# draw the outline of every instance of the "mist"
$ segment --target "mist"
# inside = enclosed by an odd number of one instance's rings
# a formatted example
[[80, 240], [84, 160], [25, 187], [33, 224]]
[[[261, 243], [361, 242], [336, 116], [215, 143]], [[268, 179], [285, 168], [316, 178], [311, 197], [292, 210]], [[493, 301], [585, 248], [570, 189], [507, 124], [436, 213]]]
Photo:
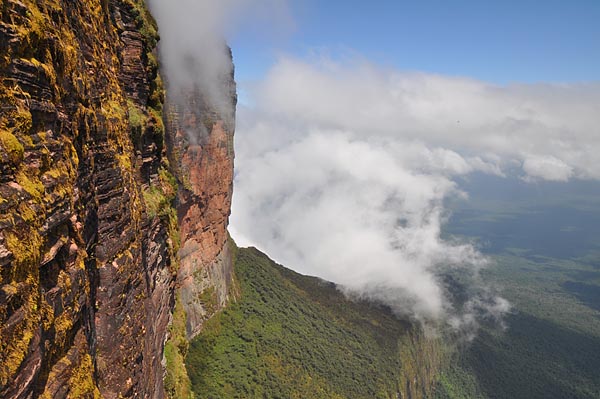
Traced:
[[[217, 112], [225, 120], [233, 119], [230, 106], [232, 93], [232, 89], [229, 85], [230, 76], [234, 73], [231, 61], [231, 53], [226, 40], [240, 28], [257, 29], [258, 24], [268, 18], [279, 21], [283, 24], [289, 19], [286, 3], [282, 0], [222, 0], [218, 1], [200, 0], [149, 0], [148, 4], [159, 26], [160, 37], [159, 48], [161, 67], [168, 89], [168, 95], [170, 103], [181, 103], [187, 101], [186, 96], [192, 89], [202, 94], [202, 99], [209, 108]], [[264, 32], [281, 29], [279, 22]], [[194, 135], [190, 133], [190, 139], [194, 139]]]

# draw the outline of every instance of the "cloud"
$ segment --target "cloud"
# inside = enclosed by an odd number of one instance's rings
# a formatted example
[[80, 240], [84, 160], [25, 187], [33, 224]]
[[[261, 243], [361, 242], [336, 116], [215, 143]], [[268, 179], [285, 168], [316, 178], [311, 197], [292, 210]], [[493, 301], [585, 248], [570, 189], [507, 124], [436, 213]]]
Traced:
[[448, 245], [439, 239], [441, 201], [455, 189], [453, 183], [445, 177], [415, 173], [406, 169], [390, 150], [381, 145], [351, 138], [346, 132], [312, 132], [288, 145], [253, 159], [239, 167], [235, 195], [235, 233], [243, 245], [242, 235], [246, 234], [262, 248], [294, 269], [337, 282], [352, 290], [361, 290], [367, 286], [380, 291], [390, 288], [404, 288], [407, 295], [414, 299], [420, 313], [438, 316], [444, 307], [442, 295], [431, 271], [437, 261], [459, 259], [473, 254], [470, 247]]
[[544, 180], [566, 182], [573, 176], [573, 168], [561, 160], [551, 156], [538, 156], [527, 157], [523, 163], [523, 170], [526, 174], [526, 179], [531, 180], [540, 179]]
[[[500, 176], [515, 174], [526, 178], [564, 181], [573, 178], [600, 178], [600, 137], [597, 120], [600, 88], [598, 84], [557, 85], [549, 84], [499, 86], [469, 79], [382, 69], [363, 61], [340, 63], [322, 58], [309, 62], [283, 57], [260, 84], [246, 88], [251, 100], [238, 111], [236, 174], [231, 231], [238, 244], [259, 246], [277, 260], [298, 271], [342, 284], [349, 293], [385, 300], [399, 312], [421, 319], [445, 319], [452, 326], [470, 325], [483, 310], [495, 316], [509, 310], [506, 301], [493, 295], [481, 282], [477, 273], [487, 262], [470, 243], [445, 240], [440, 234], [447, 215], [444, 200], [463, 195], [453, 178], [477, 171]], [[474, 297], [461, 307], [455, 307], [441, 278], [448, 269], [459, 268], [471, 278]]]
[[[479, 163], [468, 157], [478, 157], [497, 172], [502, 171], [495, 166], [505, 166], [517, 161], [522, 164], [527, 158], [552, 156], [572, 168], [571, 178], [600, 179], [600, 126], [598, 119], [600, 108], [600, 83], [562, 84], [519, 84], [500, 86], [470, 79], [384, 69], [362, 62], [340, 64], [330, 61], [305, 62], [284, 57], [271, 71], [263, 83], [253, 91], [257, 107], [279, 117], [301, 123], [356, 132], [369, 132], [369, 136], [399, 138], [408, 141], [422, 142], [429, 148], [439, 147], [457, 152], [474, 168]], [[505, 165], [489, 163], [499, 157]]]

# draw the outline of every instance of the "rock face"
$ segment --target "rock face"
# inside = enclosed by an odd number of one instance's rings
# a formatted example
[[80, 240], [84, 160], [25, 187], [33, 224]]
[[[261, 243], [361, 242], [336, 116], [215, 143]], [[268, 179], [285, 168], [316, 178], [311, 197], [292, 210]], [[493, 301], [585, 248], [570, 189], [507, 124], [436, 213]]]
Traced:
[[204, 321], [226, 305], [234, 295], [232, 276], [233, 267], [228, 242], [227, 228], [232, 196], [233, 166], [234, 159], [233, 138], [235, 118], [236, 94], [231, 62], [219, 80], [226, 103], [215, 106], [196, 88], [169, 98], [168, 127], [168, 142], [178, 151], [169, 151], [173, 156], [171, 163], [177, 165], [177, 174], [182, 181], [178, 197], [178, 217], [181, 234], [180, 265], [178, 276], [180, 298], [187, 315], [186, 331], [188, 339], [193, 338], [200, 330]]
[[[173, 308], [179, 244], [176, 213], [172, 206], [178, 189], [166, 156], [162, 115], [163, 90], [154, 54], [157, 38], [156, 27], [141, 0], [1, 0], [0, 5], [0, 398], [163, 397], [163, 349]], [[192, 189], [180, 194], [182, 227], [186, 237], [182, 251], [198, 255], [202, 265], [228, 258], [223, 247], [231, 190], [231, 155], [221, 147], [232, 136], [225, 123], [214, 123], [209, 141], [199, 147], [191, 146], [182, 152], [181, 166], [186, 168]], [[217, 295], [223, 295], [221, 286], [216, 288]], [[205, 172], [195, 170], [201, 164]]]

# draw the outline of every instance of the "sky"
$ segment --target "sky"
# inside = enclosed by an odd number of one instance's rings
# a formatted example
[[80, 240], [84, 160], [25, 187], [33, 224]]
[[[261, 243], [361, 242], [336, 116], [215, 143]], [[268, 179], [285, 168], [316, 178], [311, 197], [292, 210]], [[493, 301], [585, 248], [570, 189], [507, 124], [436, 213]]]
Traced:
[[[480, 271], [491, 262], [472, 241], [444, 236], [444, 227], [452, 214], [448, 202], [470, 199], [463, 183], [474, 175], [531, 185], [600, 181], [600, 23], [600, 1], [492, 2], [394, 2], [251, 0], [150, 0], [161, 31], [161, 59], [169, 81], [185, 86], [199, 86], [225, 99], [229, 88], [218, 86], [227, 54], [221, 50], [224, 36], [233, 50], [239, 97], [235, 138], [235, 177], [230, 232], [239, 246], [256, 246], [287, 267], [337, 283], [345, 293], [384, 301], [400, 314], [426, 322], [437, 319], [459, 329], [471, 329], [482, 314], [499, 316], [511, 306], [480, 278]], [[450, 270], [459, 270], [470, 283], [471, 298], [458, 308], [451, 304], [442, 276]]]
[[238, 80], [242, 82], [262, 78], [277, 58], [283, 54], [304, 57], [315, 51], [326, 51], [338, 57], [348, 53], [355, 52], [378, 64], [402, 70], [426, 72], [469, 77], [502, 84], [514, 82], [560, 82], [591, 81], [600, 79], [600, 4], [597, 0], [562, 1], [558, 0], [540, 1], [535, 0], [479, 1], [379, 1], [369, 2], [353, 0], [304, 0], [287, 2], [287, 18], [257, 26], [251, 21], [239, 24], [239, 29], [230, 35], [230, 43], [234, 49]]

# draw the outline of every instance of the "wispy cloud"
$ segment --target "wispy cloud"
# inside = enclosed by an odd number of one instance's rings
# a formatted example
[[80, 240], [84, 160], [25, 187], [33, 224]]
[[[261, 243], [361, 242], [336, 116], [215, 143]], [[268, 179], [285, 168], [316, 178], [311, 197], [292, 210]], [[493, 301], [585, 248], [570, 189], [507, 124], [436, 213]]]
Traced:
[[[350, 131], [354, 134], [422, 142], [430, 148], [440, 147], [458, 152], [467, 158], [473, 154], [483, 160], [517, 161], [521, 164], [530, 159], [528, 171], [542, 158], [552, 157], [572, 170], [568, 177], [600, 179], [600, 165], [598, 151], [600, 144], [599, 112], [600, 108], [600, 83], [578, 84], [539, 84], [499, 86], [469, 79], [417, 73], [406, 73], [379, 68], [363, 61], [350, 65], [318, 60], [316, 64], [283, 58], [272, 70], [265, 81], [255, 91], [258, 108], [280, 118], [295, 119], [295, 124], [300, 123]], [[556, 176], [548, 173], [547, 178], [564, 179], [564, 172]]]

